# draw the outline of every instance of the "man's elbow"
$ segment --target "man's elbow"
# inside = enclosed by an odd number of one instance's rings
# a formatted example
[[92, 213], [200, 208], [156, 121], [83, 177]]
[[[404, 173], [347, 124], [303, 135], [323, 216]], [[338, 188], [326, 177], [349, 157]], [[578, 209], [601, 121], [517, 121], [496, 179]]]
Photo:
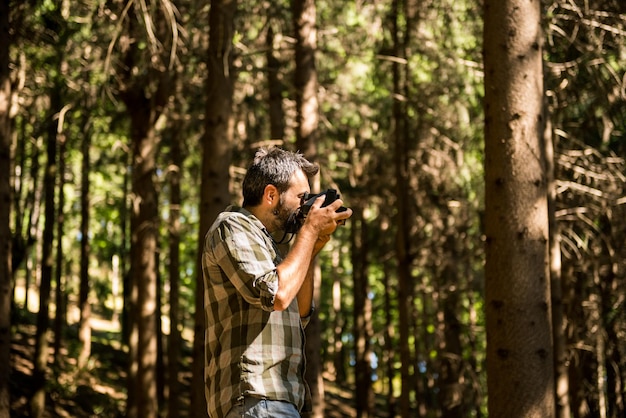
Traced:
[[291, 303], [290, 299], [285, 297], [279, 293], [275, 296], [274, 303], [274, 310], [277, 311], [283, 311], [287, 310]]

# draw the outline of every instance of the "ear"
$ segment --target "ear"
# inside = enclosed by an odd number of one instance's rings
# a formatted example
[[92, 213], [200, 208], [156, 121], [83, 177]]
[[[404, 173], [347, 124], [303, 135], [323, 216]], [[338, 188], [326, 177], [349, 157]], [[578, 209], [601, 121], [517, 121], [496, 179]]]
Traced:
[[276, 186], [270, 184], [266, 186], [264, 190], [263, 201], [264, 204], [268, 204], [270, 206], [274, 206], [274, 204], [278, 203], [279, 198], [279, 194], [280, 194]]

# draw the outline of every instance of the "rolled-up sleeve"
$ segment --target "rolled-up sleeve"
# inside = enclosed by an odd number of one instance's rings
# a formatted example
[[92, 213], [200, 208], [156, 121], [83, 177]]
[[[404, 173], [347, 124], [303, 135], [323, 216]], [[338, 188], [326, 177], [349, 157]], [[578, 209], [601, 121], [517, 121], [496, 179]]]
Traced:
[[236, 220], [232, 218], [225, 219], [211, 234], [209, 245], [212, 247], [218, 263], [221, 268], [245, 301], [266, 311], [273, 311], [275, 298], [278, 288], [278, 278], [276, 267], [278, 256], [270, 237], [256, 226], [245, 215], [239, 215]]

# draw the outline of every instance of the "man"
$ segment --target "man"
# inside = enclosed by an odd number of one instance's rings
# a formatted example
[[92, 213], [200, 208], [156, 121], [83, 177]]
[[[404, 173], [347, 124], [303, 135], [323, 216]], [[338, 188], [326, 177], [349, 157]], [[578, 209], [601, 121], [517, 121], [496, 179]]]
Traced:
[[309, 393], [304, 378], [304, 327], [313, 311], [313, 260], [340, 223], [351, 216], [352, 210], [338, 211], [342, 204], [340, 198], [323, 208], [324, 196], [317, 198], [308, 213], [287, 255], [283, 258], [271, 234], [288, 230], [305, 194], [310, 192], [309, 180], [319, 169], [300, 154], [276, 148], [258, 150], [243, 182], [243, 207], [229, 206], [216, 220], [206, 235], [202, 261], [205, 284], [206, 350], [205, 388], [209, 417], [214, 418], [255, 417], [300, 417], [300, 410], [308, 409]]

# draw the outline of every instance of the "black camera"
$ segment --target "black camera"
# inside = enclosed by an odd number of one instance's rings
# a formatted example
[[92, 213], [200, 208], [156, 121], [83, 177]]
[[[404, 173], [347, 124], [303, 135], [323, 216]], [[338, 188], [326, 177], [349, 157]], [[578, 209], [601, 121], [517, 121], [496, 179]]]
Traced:
[[[321, 207], [328, 206], [336, 200], [340, 198], [340, 196], [336, 189], [327, 189], [326, 191], [316, 194], [305, 193], [301, 201], [301, 206], [299, 210], [299, 213], [303, 220], [306, 218], [310, 209], [317, 198], [325, 195], [325, 199]], [[342, 206], [335, 212], [342, 212], [347, 210], [347, 208]]]
[[[325, 196], [325, 199], [321, 207], [328, 206], [336, 200], [340, 198], [340, 194], [334, 189], [327, 189], [326, 191], [316, 194], [305, 193], [301, 200], [301, 205], [288, 222], [286, 232], [292, 234], [297, 233], [302, 226], [312, 206], [317, 198], [321, 196]], [[338, 212], [342, 212], [347, 210], [347, 208], [342, 206], [335, 211]], [[338, 224], [343, 224], [346, 222], [342, 220]]]

